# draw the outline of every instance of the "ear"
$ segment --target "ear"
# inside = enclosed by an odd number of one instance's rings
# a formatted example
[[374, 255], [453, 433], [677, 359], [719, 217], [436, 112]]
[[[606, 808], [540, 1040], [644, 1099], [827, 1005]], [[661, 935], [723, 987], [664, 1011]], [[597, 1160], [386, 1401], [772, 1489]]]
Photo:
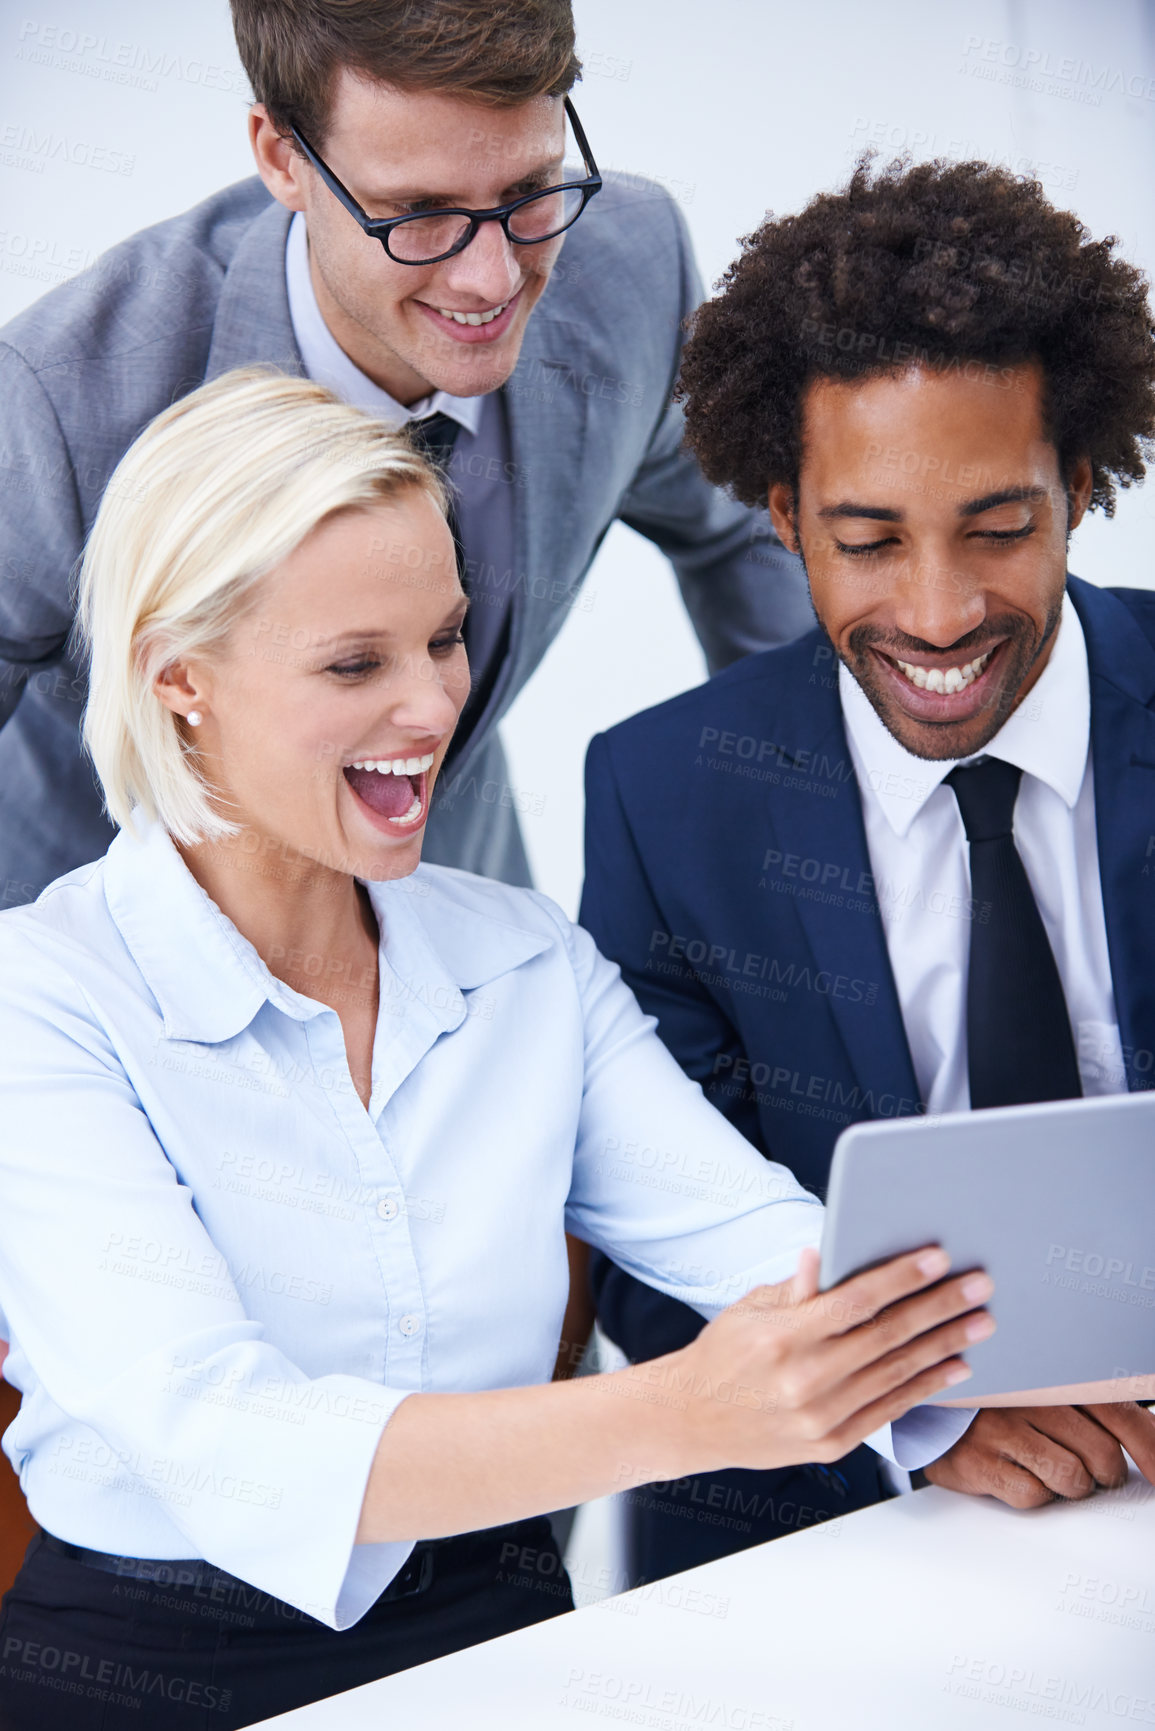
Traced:
[[256, 102], [250, 110], [248, 118], [249, 137], [258, 173], [273, 197], [293, 212], [307, 209], [304, 191], [306, 175], [311, 171], [310, 166], [288, 138], [277, 131], [264, 104]]
[[191, 710], [206, 711], [208, 699], [204, 681], [193, 676], [187, 662], [171, 662], [165, 666], [153, 681], [153, 691], [163, 705], [183, 720]]
[[1068, 533], [1074, 530], [1082, 520], [1088, 508], [1093, 488], [1093, 478], [1091, 465], [1088, 458], [1079, 459], [1072, 469], [1068, 482]]
[[784, 482], [775, 482], [770, 486], [768, 494], [768, 509], [775, 530], [786, 549], [797, 554], [800, 550], [797, 539], [796, 524], [796, 502], [793, 488]]

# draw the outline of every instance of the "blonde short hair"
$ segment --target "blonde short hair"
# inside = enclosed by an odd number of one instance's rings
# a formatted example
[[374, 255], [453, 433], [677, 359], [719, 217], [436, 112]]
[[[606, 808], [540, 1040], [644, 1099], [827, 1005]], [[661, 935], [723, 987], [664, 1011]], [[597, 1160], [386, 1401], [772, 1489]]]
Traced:
[[314, 384], [263, 367], [233, 370], [191, 393], [152, 421], [124, 455], [109, 481], [86, 547], [79, 578], [79, 622], [89, 664], [89, 693], [82, 734], [102, 784], [109, 818], [131, 830], [134, 806], [185, 845], [235, 834], [239, 827], [216, 812], [187, 734], [153, 689], [154, 679], [173, 661], [212, 652], [253, 598], [258, 582], [333, 512], [387, 502], [411, 487], [424, 492], [445, 514], [445, 492], [435, 468], [401, 435]]

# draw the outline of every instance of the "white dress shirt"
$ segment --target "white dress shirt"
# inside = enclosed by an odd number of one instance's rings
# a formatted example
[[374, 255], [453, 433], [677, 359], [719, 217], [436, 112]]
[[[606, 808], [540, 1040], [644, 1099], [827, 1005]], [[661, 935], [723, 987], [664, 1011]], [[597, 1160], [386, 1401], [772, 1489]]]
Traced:
[[[861, 796], [870, 863], [916, 1079], [928, 1113], [969, 1108], [966, 1026], [966, 989], [972, 916], [969, 848], [954, 792], [942, 782], [956, 764], [914, 757], [887, 730], [852, 675], [840, 664], [840, 699]], [[1085, 638], [1074, 605], [1066, 596], [1052, 653], [1038, 681], [983, 752], [1024, 770], [1014, 816], [1014, 836], [1054, 954], [1070, 1015], [1084, 1092], [1088, 1095], [1127, 1091], [1114, 1001], [1100, 882], [1090, 741], [1090, 688]]]
[[[410, 1543], [353, 1544], [368, 1475], [383, 1427], [407, 1393], [538, 1384], [550, 1380], [568, 1290], [567, 1227], [646, 1282], [710, 1315], [758, 1283], [784, 1279], [820, 1233], [822, 1208], [782, 1167], [763, 1161], [682, 1072], [611, 965], [546, 897], [436, 866], [367, 888], [380, 927], [378, 1012], [368, 1110], [352, 1087], [338, 1013], [284, 985], [198, 885], [163, 829], [118, 834], [104, 858], [57, 881], [32, 905], [0, 914], [0, 1328], [12, 1341], [3, 1373], [25, 1396], [3, 1440], [36, 1520], [63, 1540], [126, 1556], [205, 1559], [340, 1630], [358, 1621], [407, 1559]], [[934, 1459], [965, 1429], [965, 1415], [925, 1408], [894, 1428], [903, 1465]]]

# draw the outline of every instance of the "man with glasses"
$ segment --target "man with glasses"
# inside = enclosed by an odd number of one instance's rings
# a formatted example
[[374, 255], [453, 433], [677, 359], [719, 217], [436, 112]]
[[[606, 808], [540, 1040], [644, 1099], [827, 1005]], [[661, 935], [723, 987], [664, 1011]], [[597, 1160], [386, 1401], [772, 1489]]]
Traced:
[[[680, 413], [670, 403], [685, 318], [701, 297], [685, 231], [674, 202], [653, 185], [602, 179], [568, 95], [579, 73], [569, 0], [362, 0], [232, 0], [238, 46], [256, 98], [248, 125], [260, 180], [248, 180], [121, 244], [82, 276], [56, 289], [0, 331], [0, 435], [7, 474], [0, 538], [0, 715], [0, 907], [32, 899], [51, 879], [103, 853], [112, 835], [78, 739], [86, 683], [72, 652], [70, 574], [114, 465], [141, 427], [174, 399], [229, 368], [260, 361], [310, 376], [392, 425], [407, 423], [451, 480], [459, 561], [472, 604], [466, 630], [474, 686], [431, 819], [425, 857], [525, 883], [529, 875], [496, 726], [565, 621], [604, 534], [616, 518], [643, 532], [670, 557], [711, 668], [798, 634], [811, 620], [800, 569], [761, 515], [726, 501], [682, 450]], [[293, 654], [270, 620], [267, 653]], [[567, 166], [566, 119], [583, 164]]]

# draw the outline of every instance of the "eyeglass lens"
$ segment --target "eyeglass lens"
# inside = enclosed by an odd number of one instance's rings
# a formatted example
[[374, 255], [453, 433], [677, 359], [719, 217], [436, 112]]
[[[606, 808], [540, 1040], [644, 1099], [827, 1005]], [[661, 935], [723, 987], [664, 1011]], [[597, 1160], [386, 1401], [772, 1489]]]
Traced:
[[[469, 230], [469, 219], [459, 215], [432, 213], [401, 222], [389, 235], [389, 250], [399, 261], [415, 263], [429, 261], [453, 251]], [[544, 240], [563, 229], [574, 220], [582, 204], [583, 194], [579, 189], [556, 190], [551, 189], [521, 205], [510, 215], [508, 227], [513, 238], [530, 243]]]

